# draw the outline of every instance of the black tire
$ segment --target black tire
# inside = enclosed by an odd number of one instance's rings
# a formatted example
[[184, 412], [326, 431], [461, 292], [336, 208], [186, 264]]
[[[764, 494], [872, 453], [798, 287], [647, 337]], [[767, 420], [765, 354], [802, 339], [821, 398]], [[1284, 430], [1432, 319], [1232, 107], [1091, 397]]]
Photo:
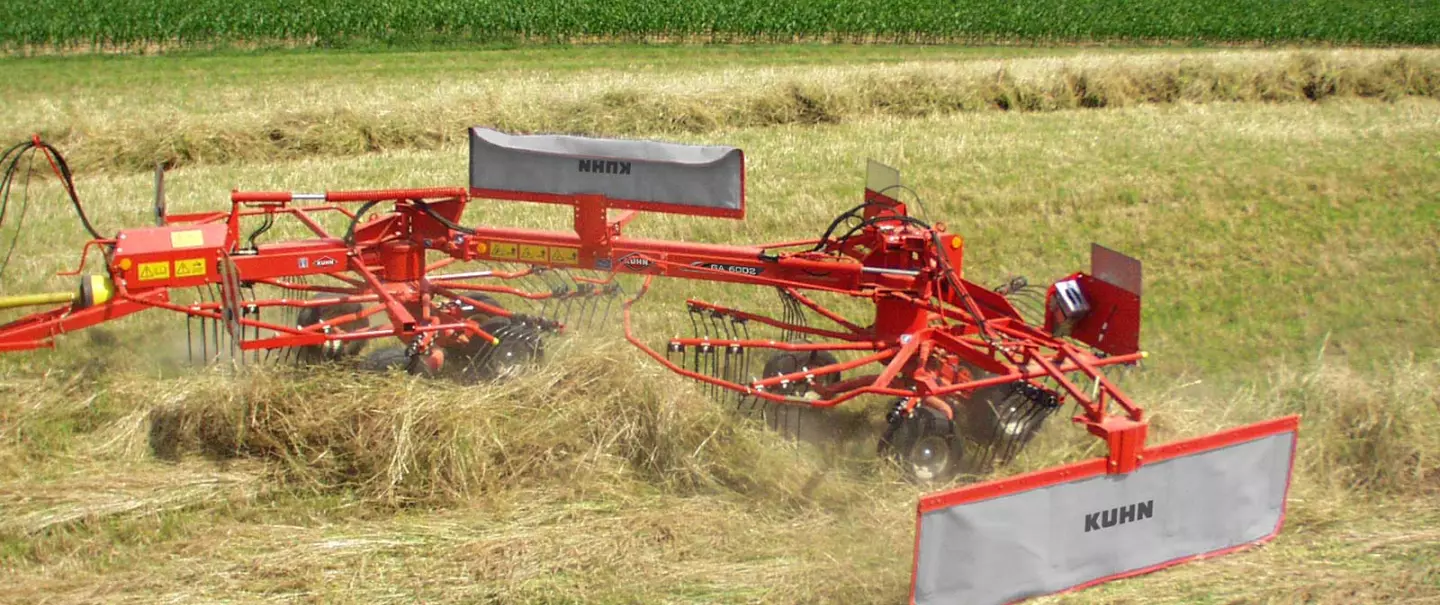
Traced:
[[[361, 340], [346, 342], [336, 342], [298, 347], [296, 359], [305, 364], [334, 361], [357, 355], [364, 349], [367, 341]], [[302, 308], [297, 316], [297, 325], [303, 328], [359, 311], [363, 308], [359, 303], [341, 303], [332, 305]], [[361, 319], [336, 326], [341, 330], [349, 332], [362, 330], [369, 327], [369, 319]], [[314, 299], [319, 300], [331, 300], [341, 298], [335, 294], [321, 294]]]
[[[763, 370], [763, 377], [768, 378], [826, 366], [838, 363], [838, 359], [828, 351], [817, 350], [815, 351], [781, 351], [774, 354], [766, 361]], [[772, 388], [773, 392], [781, 395], [802, 396], [813, 391], [810, 384], [802, 381]], [[841, 373], [833, 373], [817, 377], [815, 381], [825, 386], [841, 381]]]
[[[479, 293], [472, 293], [466, 296], [472, 299], [499, 308], [504, 308], [497, 300], [490, 296]], [[482, 324], [486, 321], [496, 316], [477, 308], [466, 318], [477, 323]]]
[[447, 366], [453, 367], [461, 379], [471, 381], [492, 381], [512, 378], [543, 359], [543, 348], [539, 329], [527, 323], [514, 321], [510, 318], [496, 316], [482, 321], [479, 328], [499, 339], [497, 344], [481, 341], [473, 341], [468, 345], [447, 350]]
[[[769, 429], [792, 439], [815, 439], [815, 428], [828, 426], [820, 416], [833, 413], [833, 410], [797, 405], [776, 405], [761, 406], [761, 418]], [[765, 379], [838, 363], [838, 359], [829, 351], [778, 351], [765, 362], [762, 373]], [[800, 398], [819, 397], [809, 382], [796, 382], [781, 386], [772, 387], [770, 391], [777, 394]], [[817, 376], [815, 382], [822, 385], [834, 384], [842, 379], [839, 373]]]
[[389, 347], [374, 350], [368, 353], [360, 364], [361, 368], [368, 371], [383, 372], [406, 369], [411, 359], [404, 347]]
[[939, 411], [923, 406], [917, 408], [908, 418], [900, 418], [888, 426], [880, 441], [879, 453], [897, 462], [907, 479], [920, 484], [939, 483], [951, 480], [964, 469], [964, 440], [957, 436], [950, 421]]
[[411, 356], [404, 347], [389, 347], [375, 350], [366, 355], [360, 366], [364, 370], [377, 372], [404, 371], [408, 374], [427, 377], [433, 377], [435, 374], [425, 362], [423, 356]]

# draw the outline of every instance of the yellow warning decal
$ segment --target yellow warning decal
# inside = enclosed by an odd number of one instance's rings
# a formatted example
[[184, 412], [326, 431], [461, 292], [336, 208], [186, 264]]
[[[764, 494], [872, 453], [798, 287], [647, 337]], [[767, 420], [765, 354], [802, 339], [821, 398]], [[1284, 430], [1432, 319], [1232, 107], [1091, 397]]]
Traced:
[[574, 248], [558, 247], [552, 247], [549, 252], [551, 262], [557, 264], [578, 265], [578, 249]]
[[207, 271], [205, 258], [177, 259], [174, 264], [174, 273], [176, 278], [199, 276], [206, 275]]
[[205, 245], [203, 233], [201, 230], [186, 230], [182, 231], [175, 231], [170, 234], [172, 248], [180, 249], [187, 248], [201, 247]]
[[548, 259], [548, 248], [544, 246], [528, 245], [520, 245], [520, 260], [528, 262], [546, 262]]
[[149, 281], [167, 279], [170, 277], [170, 265], [169, 261], [156, 262], [140, 263], [137, 268], [138, 280], [143, 281]]
[[490, 246], [490, 255], [492, 258], [505, 259], [518, 259], [518, 247], [516, 243], [492, 242]]

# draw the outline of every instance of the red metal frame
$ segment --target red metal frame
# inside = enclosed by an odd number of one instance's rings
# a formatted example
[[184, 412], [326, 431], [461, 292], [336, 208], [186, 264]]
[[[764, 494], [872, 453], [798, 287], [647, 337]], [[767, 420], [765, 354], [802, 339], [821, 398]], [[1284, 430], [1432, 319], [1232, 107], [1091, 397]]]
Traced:
[[[393, 336], [422, 350], [461, 344], [473, 338], [497, 341], [448, 301], [507, 317], [510, 312], [463, 293], [501, 293], [545, 302], [566, 295], [507, 284], [549, 269], [595, 270], [609, 275], [603, 279], [576, 278], [597, 286], [629, 273], [643, 276], [644, 287], [623, 305], [625, 338], [672, 371], [723, 389], [775, 403], [830, 407], [866, 394], [903, 398], [907, 412], [922, 404], [952, 415], [947, 401], [999, 383], [1050, 381], [1061, 399], [1076, 402], [1082, 412], [1074, 419], [1110, 445], [1109, 472], [1129, 472], [1138, 464], [1146, 427], [1141, 410], [1100, 372], [1103, 367], [1137, 362], [1141, 356], [1134, 342], [1111, 340], [1099, 355], [1051, 332], [1051, 326], [1029, 326], [1003, 296], [962, 278], [963, 239], [907, 217], [905, 205], [886, 195], [867, 190], [862, 223], [843, 236], [751, 246], [720, 245], [626, 237], [621, 229], [638, 211], [658, 208], [591, 195], [569, 196], [455, 188], [427, 188], [309, 193], [232, 191], [230, 211], [169, 216], [166, 226], [121, 231], [114, 240], [97, 240], [116, 290], [114, 300], [92, 309], [57, 308], [0, 326], [0, 351], [48, 346], [57, 335], [151, 307], [225, 323], [233, 330], [271, 333], [239, 344], [245, 352]], [[744, 381], [718, 378], [677, 365], [634, 335], [629, 310], [657, 276], [779, 288], [797, 303], [836, 324], [833, 329], [814, 328], [693, 300], [691, 309], [736, 321], [751, 321], [802, 334], [820, 342], [794, 343], [748, 338], [672, 339], [670, 347], [733, 347], [773, 351], [860, 351], [862, 357], [793, 373]], [[502, 199], [567, 204], [575, 208], [573, 232], [459, 225], [472, 195]], [[262, 284], [340, 296], [329, 300], [272, 299], [180, 305], [168, 301], [170, 288], [217, 285], [233, 295], [241, 284]], [[307, 326], [280, 325], [226, 309], [303, 308], [354, 303], [365, 308]], [[311, 239], [246, 246], [240, 224], [257, 218], [298, 220], [315, 236]], [[862, 326], [828, 309], [805, 294], [816, 291], [869, 300], [876, 310], [871, 325]], [[436, 269], [460, 260], [529, 265], [530, 270], [457, 277], [430, 274]], [[868, 365], [877, 370], [816, 388], [819, 399], [800, 399], [780, 392], [785, 384], [860, 370]], [[350, 234], [334, 235], [318, 219], [327, 212], [351, 220]], [[389, 326], [346, 332], [345, 324], [383, 316]], [[714, 209], [660, 205], [663, 211], [714, 217]], [[1081, 342], [1104, 338], [1092, 321]], [[301, 281], [318, 275], [333, 279], [334, 284], [316, 285]], [[369, 218], [360, 214], [383, 202], [387, 211]], [[960, 366], [977, 368], [995, 376], [973, 378]], [[613, 219], [611, 208], [632, 210]]]
[[[980, 389], [1019, 382], [1079, 409], [1073, 420], [1107, 443], [1107, 457], [927, 496], [919, 502], [917, 517], [931, 510], [1105, 473], [1126, 474], [1143, 464], [1297, 428], [1297, 418], [1286, 418], [1165, 446], [1145, 448], [1148, 426], [1143, 412], [1101, 370], [1141, 360], [1139, 262], [1109, 250], [1092, 254], [1092, 274], [1076, 273], [1050, 287], [1045, 298], [1044, 325], [1028, 324], [1006, 296], [964, 279], [964, 239], [908, 216], [907, 207], [888, 192], [899, 187], [898, 173], [876, 172], [878, 192], [867, 186], [863, 204], [839, 218], [821, 238], [747, 246], [720, 245], [625, 237], [623, 229], [639, 210], [741, 219], [744, 213], [744, 173], [738, 210], [609, 199], [598, 195], [562, 195], [456, 187], [304, 193], [232, 191], [230, 210], [163, 216], [159, 227], [121, 230], [114, 238], [91, 240], [81, 251], [80, 273], [92, 248], [101, 251], [111, 291], [0, 324], [0, 352], [51, 347], [56, 336], [154, 308], [224, 325], [241, 352], [315, 346], [396, 337], [433, 370], [443, 366], [446, 350], [502, 341], [478, 323], [498, 316], [559, 331], [567, 321], [521, 317], [481, 296], [500, 293], [550, 305], [619, 291], [618, 276], [634, 274], [643, 284], [621, 307], [625, 340], [673, 372], [754, 400], [826, 409], [867, 394], [896, 398], [899, 418], [924, 405], [951, 418]], [[839, 353], [833, 360], [768, 376], [715, 376], [676, 363], [634, 335], [631, 310], [658, 277], [742, 284], [778, 289], [791, 310], [806, 309], [835, 325], [824, 329], [691, 299], [690, 311], [716, 323], [716, 334], [670, 339], [667, 352], [755, 351], [796, 354]], [[572, 232], [461, 225], [471, 197], [570, 205], [574, 209]], [[811, 298], [814, 291], [869, 301], [874, 311], [868, 325], [853, 321]], [[348, 305], [306, 326], [260, 320], [264, 308], [323, 309]], [[313, 238], [256, 245], [255, 236], [281, 218], [299, 222]], [[597, 270], [603, 277], [570, 276], [574, 288], [528, 287], [525, 280], [546, 279], [554, 269]], [[803, 336], [801, 341], [768, 340], [720, 327], [753, 323]], [[522, 265], [525, 269], [434, 274], [447, 265], [464, 261]], [[219, 301], [173, 302], [171, 291], [193, 286], [220, 291]], [[1091, 581], [1072, 590], [1243, 548], [1239, 546]], [[260, 285], [302, 294], [246, 300], [241, 290]], [[1056, 297], [1060, 284], [1088, 299], [1079, 312]], [[346, 234], [332, 234], [319, 218], [327, 213], [350, 221]], [[260, 219], [265, 225], [245, 239], [241, 223]], [[804, 385], [813, 398], [792, 396], [796, 385]]]

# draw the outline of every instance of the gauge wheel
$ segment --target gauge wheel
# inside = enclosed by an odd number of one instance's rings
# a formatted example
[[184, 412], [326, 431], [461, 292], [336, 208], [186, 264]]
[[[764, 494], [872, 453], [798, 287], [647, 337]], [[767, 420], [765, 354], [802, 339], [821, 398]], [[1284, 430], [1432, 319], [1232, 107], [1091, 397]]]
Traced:
[[[330, 341], [320, 344], [297, 347], [297, 359], [302, 363], [307, 364], [338, 360], [357, 355], [363, 350], [366, 344], [365, 340], [347, 341]], [[363, 307], [357, 303], [340, 303], [316, 307], [308, 307], [301, 309], [297, 316], [297, 326], [303, 328], [361, 311]], [[335, 326], [331, 331], [350, 332], [361, 331], [370, 326], [369, 319], [359, 319]], [[313, 300], [332, 300], [340, 298], [337, 294], [320, 294]]]
[[924, 406], [916, 408], [910, 416], [901, 418], [890, 424], [882, 436], [879, 448], [882, 454], [898, 464], [907, 479], [921, 484], [946, 482], [955, 477], [961, 470], [964, 456], [963, 440], [956, 436], [952, 422], [937, 410]]

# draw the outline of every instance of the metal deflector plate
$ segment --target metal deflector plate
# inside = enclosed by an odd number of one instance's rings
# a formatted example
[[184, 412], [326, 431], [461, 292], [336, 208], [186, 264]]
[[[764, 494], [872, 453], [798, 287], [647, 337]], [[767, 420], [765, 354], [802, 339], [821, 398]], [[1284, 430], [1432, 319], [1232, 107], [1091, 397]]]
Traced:
[[912, 602], [920, 604], [997, 604], [1089, 586], [1239, 549], [1275, 537], [1283, 521], [1298, 429], [1298, 418], [1293, 416], [1144, 450], [1142, 467], [1126, 475], [1106, 475], [1104, 458], [934, 494], [921, 500], [918, 516]]

